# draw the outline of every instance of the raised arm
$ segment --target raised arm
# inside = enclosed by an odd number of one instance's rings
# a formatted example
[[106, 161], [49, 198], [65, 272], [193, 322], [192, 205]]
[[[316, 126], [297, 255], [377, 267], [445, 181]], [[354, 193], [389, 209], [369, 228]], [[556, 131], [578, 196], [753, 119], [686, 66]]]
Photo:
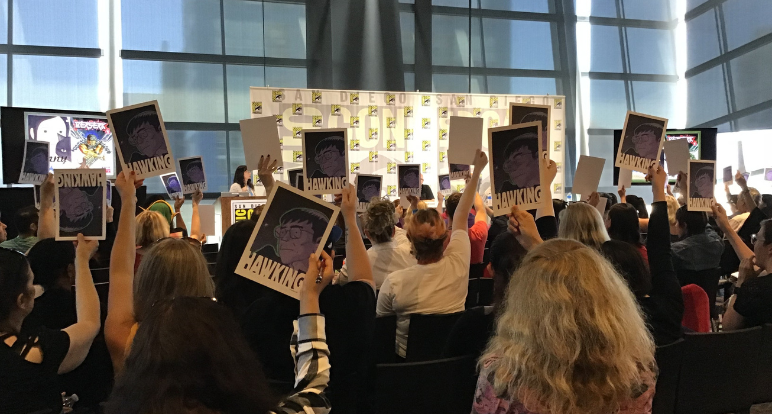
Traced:
[[181, 194], [181, 196], [174, 199], [175, 221], [176, 227], [184, 229], [186, 231], [188, 230], [181, 213], [181, 209], [184, 204], [185, 200], [185, 196]]
[[294, 325], [294, 330], [290, 345], [293, 358], [295, 362], [295, 387], [291, 395], [280, 402], [275, 412], [281, 414], [311, 413], [318, 414], [324, 414], [329, 412], [331, 407], [329, 400], [325, 397], [324, 392], [328, 384], [330, 376], [329, 349], [326, 343], [325, 326], [325, 318], [320, 314], [319, 297], [322, 290], [331, 282], [334, 273], [332, 259], [323, 251], [321, 260], [312, 255], [309, 258], [308, 274], [313, 275], [321, 274], [323, 279], [319, 282], [313, 279], [306, 279], [300, 290], [300, 315]]
[[552, 192], [551, 194], [552, 185], [557, 173], [557, 167], [555, 162], [549, 159], [542, 158], [540, 160], [545, 172], [545, 180], [544, 185], [541, 186], [542, 201], [541, 205], [537, 208], [536, 219], [547, 216], [555, 216], [554, 208], [552, 200]]
[[117, 177], [115, 185], [119, 192], [122, 202], [121, 214], [115, 241], [112, 249], [109, 272], [110, 283], [108, 297], [108, 311], [105, 323], [105, 338], [116, 374], [122, 368], [126, 353], [126, 347], [132, 328], [136, 322], [134, 317], [133, 300], [133, 283], [136, 248], [136, 222], [134, 214], [136, 206], [135, 172], [122, 171]]
[[201, 225], [199, 209], [199, 204], [203, 198], [203, 194], [200, 190], [196, 190], [192, 196], [192, 208], [191, 229], [189, 233], [189, 237], [202, 241], [200, 242], [205, 243], [205, 236], [201, 232]]
[[56, 234], [56, 220], [53, 208], [55, 187], [53, 174], [49, 173], [44, 181], [41, 185], [40, 196], [40, 206], [37, 237], [41, 240], [47, 238], [54, 238]]
[[357, 225], [356, 209], [357, 201], [356, 188], [350, 184], [342, 190], [341, 210], [347, 230], [346, 241], [346, 265], [350, 281], [363, 281], [369, 283], [375, 288], [375, 283], [373, 279], [372, 270], [367, 252]]
[[100, 307], [98, 295], [92, 277], [89, 266], [89, 260], [96, 251], [99, 243], [95, 240], [84, 240], [83, 234], [79, 234], [75, 263], [75, 293], [77, 321], [76, 323], [64, 329], [70, 339], [70, 344], [67, 354], [57, 370], [59, 374], [67, 373], [78, 367], [85, 360], [94, 339], [98, 333], [101, 325], [100, 316]]
[[653, 198], [652, 211], [649, 219], [647, 245], [652, 287], [652, 292], [665, 293], [682, 299], [680, 287], [672, 261], [670, 237], [670, 231], [665, 194], [665, 186], [668, 176], [659, 165], [656, 169], [650, 166], [648, 177], [651, 181]]
[[439, 215], [442, 215], [444, 210], [444, 204], [443, 206], [444, 200], [444, 195], [440, 190], [438, 193], [436, 209]]
[[745, 243], [735, 230], [733, 230], [730, 223], [725, 210], [718, 202], [711, 206], [713, 215], [718, 226], [732, 246], [739, 259], [742, 260], [749, 259], [754, 257], [754, 253]]
[[[266, 192], [266, 196], [270, 195], [270, 193], [274, 185], [275, 181], [273, 174], [277, 167], [278, 163], [278, 159], [272, 159], [270, 154], [264, 157], [262, 155], [258, 163], [258, 177], [263, 184]], [[290, 183], [290, 184], [294, 186], [294, 183]]]
[[488, 216], [482, 198], [478, 192], [475, 192], [474, 203], [473, 205], [475, 210], [475, 223], [480, 222], [487, 222]]
[[747, 212], [751, 211], [756, 207], [756, 203], [750, 193], [745, 177], [738, 171], [735, 176], [735, 180], [742, 190], [738, 196], [738, 204], [743, 203], [747, 208]]
[[463, 193], [460, 199], [453, 219], [452, 226], [453, 231], [462, 230], [468, 230], [468, 215], [473, 203], [475, 195], [477, 192], [475, 184], [478, 182], [482, 169], [487, 165], [488, 159], [486, 154], [480, 150], [476, 150], [475, 158], [474, 171], [469, 185], [466, 185]]

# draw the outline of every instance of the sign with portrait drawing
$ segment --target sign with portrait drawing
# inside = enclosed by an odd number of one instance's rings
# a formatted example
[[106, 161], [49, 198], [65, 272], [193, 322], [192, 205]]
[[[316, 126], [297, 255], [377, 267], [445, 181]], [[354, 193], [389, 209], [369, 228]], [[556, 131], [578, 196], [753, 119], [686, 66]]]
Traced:
[[343, 188], [348, 185], [348, 170], [347, 129], [310, 129], [301, 131], [304, 156], [303, 160], [305, 191], [309, 194], [315, 195], [326, 194], [340, 194]]
[[107, 175], [104, 169], [58, 169], [54, 171], [55, 194], [54, 207], [57, 213], [57, 229], [55, 237], [56, 241], [64, 241], [77, 240], [77, 234], [82, 233], [86, 239], [95, 240], [104, 240], [106, 236], [106, 187]]
[[616, 157], [615, 166], [641, 172], [647, 174], [649, 166], [657, 164], [663, 146], [668, 119], [628, 111]]
[[689, 160], [688, 164], [687, 199], [687, 211], [703, 211], [707, 212], [711, 211], [711, 207], [715, 202], [715, 197], [714, 193], [715, 187], [715, 161], [703, 160]]
[[49, 170], [49, 142], [41, 141], [25, 140], [24, 155], [21, 171], [18, 182], [20, 184], [40, 184], [45, 180]]
[[202, 156], [196, 156], [192, 157], [182, 158], [178, 159], [179, 175], [181, 180], [183, 194], [191, 194], [198, 190], [203, 192], [207, 191], [207, 183], [203, 160]]
[[356, 177], [356, 188], [358, 201], [357, 206], [357, 212], [365, 212], [367, 209], [372, 198], [380, 198], [383, 178], [383, 176], [359, 174]]
[[488, 140], [491, 162], [490, 169], [493, 211], [497, 216], [509, 214], [512, 206], [516, 205], [525, 210], [536, 208], [542, 203], [540, 154], [542, 153], [541, 128], [541, 123], [537, 122], [528, 123], [490, 129]]
[[157, 101], [152, 101], [112, 110], [106, 112], [110, 128], [113, 132], [120, 161], [124, 171], [136, 171], [137, 180], [169, 173], [175, 171], [172, 153], [165, 127]]

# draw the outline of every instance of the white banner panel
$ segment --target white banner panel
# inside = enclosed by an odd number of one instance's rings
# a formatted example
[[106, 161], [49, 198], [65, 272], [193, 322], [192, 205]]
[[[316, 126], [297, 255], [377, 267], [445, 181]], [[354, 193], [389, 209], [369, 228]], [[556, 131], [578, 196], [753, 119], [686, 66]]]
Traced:
[[[563, 198], [564, 168], [564, 138], [565, 100], [563, 96], [486, 95], [478, 94], [444, 94], [413, 92], [342, 91], [336, 90], [284, 89], [252, 87], [250, 93], [252, 118], [270, 115], [275, 116], [282, 145], [284, 168], [277, 172], [277, 178], [287, 182], [286, 170], [302, 167], [301, 130], [315, 128], [347, 128], [349, 141], [349, 165], [350, 181], [358, 173], [384, 176], [383, 193], [393, 199], [397, 199], [397, 164], [420, 164], [425, 184], [431, 187], [435, 196], [438, 192], [438, 175], [449, 173], [447, 158], [449, 121], [451, 116], [479, 117], [484, 119], [482, 137], [488, 137], [488, 128], [509, 125], [509, 103], [551, 105], [549, 155], [558, 165], [558, 174], [551, 189], [554, 198]], [[481, 195], [491, 193], [487, 166], [482, 175]], [[483, 149], [487, 151], [487, 140], [483, 140]]]

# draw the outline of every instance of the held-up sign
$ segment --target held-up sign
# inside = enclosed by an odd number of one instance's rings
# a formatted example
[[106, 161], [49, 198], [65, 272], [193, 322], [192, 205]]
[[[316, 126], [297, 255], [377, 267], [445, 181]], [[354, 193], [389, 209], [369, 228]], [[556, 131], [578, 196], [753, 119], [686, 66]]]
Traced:
[[56, 241], [64, 241], [77, 240], [77, 234], [82, 233], [87, 240], [104, 240], [106, 236], [106, 169], [58, 169], [54, 171], [55, 195], [55, 208], [57, 212], [57, 229], [55, 237]]
[[282, 182], [276, 182], [255, 228], [236, 268], [238, 274], [298, 300], [302, 283], [314, 283], [317, 275], [306, 275], [310, 255], [320, 256], [339, 212], [339, 208], [304, 193]]
[[491, 158], [491, 170], [490, 174], [494, 215], [498, 216], [508, 214], [512, 206], [516, 205], [523, 209], [533, 209], [541, 205], [542, 201], [541, 185], [543, 172], [539, 157], [543, 150], [541, 136], [542, 132], [540, 121], [489, 129], [488, 146]]
[[372, 198], [380, 198], [381, 194], [382, 181], [383, 177], [376, 175], [370, 175], [358, 174], [356, 178], [356, 188], [358, 201], [357, 206], [357, 212], [366, 212]]
[[688, 164], [687, 199], [687, 211], [711, 211], [711, 207], [715, 202], [714, 194], [715, 184], [715, 161], [703, 160], [689, 160]]
[[626, 168], [644, 173], [648, 172], [649, 165], [657, 165], [665, 138], [668, 119], [627, 111], [625, 123], [615, 162], [615, 167]]

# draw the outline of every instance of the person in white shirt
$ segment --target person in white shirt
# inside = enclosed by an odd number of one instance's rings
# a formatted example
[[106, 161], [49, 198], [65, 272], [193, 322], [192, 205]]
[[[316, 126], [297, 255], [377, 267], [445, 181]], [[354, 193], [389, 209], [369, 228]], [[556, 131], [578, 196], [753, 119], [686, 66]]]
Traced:
[[[458, 214], [453, 217], [451, 239], [443, 253], [443, 246], [447, 235], [445, 223], [435, 209], [417, 210], [417, 212], [407, 221], [405, 226], [417, 264], [408, 268], [391, 273], [382, 284], [379, 294], [376, 308], [377, 316], [397, 315], [396, 352], [400, 357], [405, 357], [408, 344], [408, 333], [411, 314], [449, 314], [463, 311], [467, 294], [471, 247], [468, 232], [467, 214]], [[470, 211], [476, 191], [475, 186], [467, 186], [458, 204], [457, 211]], [[488, 162], [486, 154], [478, 150], [475, 155], [475, 168], [471, 182], [477, 182], [481, 172]]]
[[[370, 203], [362, 219], [362, 225], [365, 235], [372, 243], [372, 247], [367, 250], [368, 255], [372, 268], [373, 276], [376, 286], [379, 290], [385, 278], [394, 271], [405, 269], [416, 264], [416, 259], [411, 255], [410, 243], [406, 236], [404, 230], [396, 227], [394, 204], [386, 199], [382, 199]], [[338, 284], [345, 284], [349, 282], [348, 266], [344, 264], [338, 277]]]
[[246, 165], [241, 165], [237, 167], [234, 176], [233, 183], [228, 191], [233, 192], [248, 192], [250, 196], [254, 195], [254, 187], [251, 178], [251, 172]]

